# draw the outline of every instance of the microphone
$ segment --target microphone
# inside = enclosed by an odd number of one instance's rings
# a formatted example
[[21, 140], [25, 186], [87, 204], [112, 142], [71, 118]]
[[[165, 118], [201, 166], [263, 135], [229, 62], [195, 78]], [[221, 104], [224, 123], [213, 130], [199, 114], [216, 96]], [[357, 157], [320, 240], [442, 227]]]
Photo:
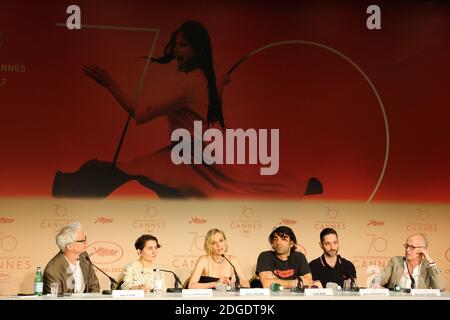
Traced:
[[236, 281], [235, 282], [235, 290], [238, 291], [239, 291], [241, 287], [240, 283], [240, 279], [238, 275], [234, 266], [229, 259], [228, 260], [224, 254], [221, 254], [222, 257], [232, 266], [234, 273]]
[[[173, 274], [175, 280], [174, 284], [174, 288], [167, 288], [166, 292], [168, 292], [177, 293], [182, 292], [183, 286], [183, 285], [180, 279], [179, 278], [173, 271], [169, 270], [160, 269], [160, 271], [169, 273]], [[182, 285], [181, 286], [181, 288], [178, 287], [178, 284]], [[156, 272], [156, 269], [153, 269], [154, 272]]]
[[304, 293], [304, 289], [305, 289], [303, 280], [300, 275], [299, 277], [298, 275], [298, 281], [296, 289], [295, 287], [294, 290], [295, 292], [300, 293]]
[[94, 264], [92, 262], [88, 254], [87, 253], [84, 257], [85, 259], [89, 264], [97, 269], [107, 277], [108, 277], [111, 283], [111, 290], [103, 290], [101, 294], [110, 295], [112, 294], [112, 292], [118, 284], [116, 280], [107, 274], [102, 270]]

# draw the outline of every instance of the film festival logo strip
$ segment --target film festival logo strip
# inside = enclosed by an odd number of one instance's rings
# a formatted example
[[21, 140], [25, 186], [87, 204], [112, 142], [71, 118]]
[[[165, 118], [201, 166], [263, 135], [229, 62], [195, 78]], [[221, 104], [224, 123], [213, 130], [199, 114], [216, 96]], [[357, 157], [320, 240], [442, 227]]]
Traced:
[[67, 219], [68, 212], [67, 208], [65, 206], [58, 204], [52, 204], [53, 208], [51, 213], [50, 214], [50, 218], [41, 220], [40, 224], [40, 228], [43, 229], [51, 229], [56, 232], [60, 230], [64, 227], [75, 221], [74, 219], [68, 218]]
[[240, 231], [242, 236], [247, 237], [251, 236], [252, 232], [258, 230], [262, 230], [262, 221], [258, 219], [254, 219], [255, 213], [253, 208], [246, 206], [241, 206], [241, 213], [239, 219], [233, 220], [230, 221], [230, 228], [233, 230]]
[[132, 228], [137, 229], [144, 229], [144, 231], [154, 234], [156, 233], [156, 230], [162, 229], [166, 229], [166, 219], [157, 219], [158, 213], [158, 209], [151, 205], [144, 205], [145, 211], [143, 215], [143, 219], [134, 219], [132, 222]]
[[188, 252], [188, 254], [176, 254], [172, 256], [171, 266], [178, 269], [183, 268], [192, 270], [194, 268], [199, 257], [204, 254], [204, 247], [203, 247], [205, 239], [205, 234], [192, 231], [187, 233], [188, 238], [182, 242], [190, 246], [185, 250], [181, 252]]
[[[355, 256], [352, 257], [352, 261], [356, 268], [360, 273], [365, 269], [365, 273], [369, 274], [370, 279], [367, 280], [368, 282], [373, 280], [373, 278], [376, 272], [376, 268], [380, 268], [385, 266], [389, 260], [389, 256], [379, 256], [379, 254], [383, 254], [388, 249], [388, 243], [387, 239], [375, 233], [367, 233], [367, 242], [368, 244], [367, 255]], [[325, 228], [332, 228], [338, 231], [347, 229], [346, 222], [344, 219], [340, 219], [338, 209], [331, 207], [324, 207], [325, 211], [323, 220], [314, 221], [313, 229], [322, 230]], [[367, 228], [374, 227], [382, 227], [385, 223], [376, 219], [371, 219], [366, 225]]]
[[[194, 231], [190, 231], [186, 233], [188, 237], [183, 243], [187, 243], [189, 247], [182, 252], [188, 252], [188, 254], [181, 254], [183, 253], [173, 255], [171, 263], [172, 267], [178, 269], [183, 268], [192, 270], [195, 266], [198, 259], [200, 255], [204, 254], [204, 248], [205, 234]], [[192, 217], [187, 223], [188, 225], [192, 225], [194, 226], [206, 224], [208, 220], [204, 218]]]
[[[355, 256], [352, 257], [352, 262], [358, 271], [357, 273], [365, 273], [370, 275], [367, 280], [367, 284], [372, 283], [376, 274], [379, 273], [380, 268], [385, 268], [390, 259], [385, 253], [389, 246], [388, 240], [384, 237], [376, 233], [367, 233], [367, 255]], [[368, 223], [367, 228], [371, 227]], [[365, 268], [365, 272], [363, 271]]]
[[8, 233], [0, 232], [0, 283], [10, 283], [13, 279], [13, 275], [20, 271], [27, 270], [31, 270], [31, 256], [24, 256], [12, 255], [16, 250], [18, 246], [18, 241], [16, 237], [12, 234]]
[[330, 207], [324, 207], [325, 211], [324, 218], [324, 220], [320, 220], [314, 221], [314, 226], [313, 224], [314, 229], [319, 230], [321, 230], [325, 228], [332, 228], [338, 231], [347, 229], [346, 228], [346, 221], [342, 220], [339, 220], [338, 216], [339, 216], [338, 210], [334, 208]]
[[431, 213], [428, 211], [424, 210], [420, 208], [416, 208], [418, 209], [415, 209], [416, 215], [416, 221], [414, 222], [410, 222], [406, 224], [406, 229], [408, 232], [412, 232], [416, 233], [418, 232], [422, 233], [437, 232], [438, 228], [436, 223], [431, 223]]

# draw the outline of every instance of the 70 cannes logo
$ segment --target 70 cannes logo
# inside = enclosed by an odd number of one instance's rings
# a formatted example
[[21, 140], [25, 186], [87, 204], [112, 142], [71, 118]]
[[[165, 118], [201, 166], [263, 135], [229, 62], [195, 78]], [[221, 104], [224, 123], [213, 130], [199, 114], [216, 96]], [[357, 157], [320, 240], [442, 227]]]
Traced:
[[17, 239], [13, 236], [8, 234], [2, 233], [0, 233], [0, 249], [7, 252], [11, 252], [16, 249], [17, 245]]

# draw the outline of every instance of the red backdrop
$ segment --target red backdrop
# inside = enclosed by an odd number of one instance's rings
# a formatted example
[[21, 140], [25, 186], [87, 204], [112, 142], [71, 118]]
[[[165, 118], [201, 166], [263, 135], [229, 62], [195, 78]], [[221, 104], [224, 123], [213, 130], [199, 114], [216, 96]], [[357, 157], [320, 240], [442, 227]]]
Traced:
[[[214, 55], [218, 70], [226, 70], [245, 54], [266, 44], [286, 40], [300, 40], [314, 42], [337, 50], [361, 68], [375, 87], [384, 105], [389, 127], [389, 155], [384, 176], [373, 201], [450, 201], [450, 154], [448, 140], [450, 133], [449, 86], [450, 6], [437, 2], [378, 2], [381, 9], [382, 30], [367, 30], [366, 25], [368, 2], [286, 1], [172, 1], [168, 3], [137, 1], [79, 1], [83, 24], [152, 28], [162, 30], [155, 49], [160, 54], [172, 31], [186, 20], [199, 20], [207, 26], [213, 41]], [[83, 65], [96, 64], [106, 67], [131, 94], [136, 86], [145, 61], [136, 57], [147, 54], [154, 38], [154, 33], [87, 29], [77, 31], [55, 26], [66, 21], [68, 2], [3, 1], [0, 5], [0, 81], [1, 118], [0, 196], [50, 196], [54, 173], [58, 170], [75, 171], [84, 162], [93, 158], [112, 160], [126, 116], [109, 94], [82, 73]], [[368, 200], [380, 178], [386, 154], [386, 131], [380, 104], [369, 84], [352, 64], [331, 51], [313, 45], [293, 44], [269, 49], [251, 58], [238, 68], [224, 94], [224, 115], [229, 127], [280, 129], [280, 167], [299, 176], [317, 176], [323, 182], [325, 192], [313, 198], [327, 199]], [[119, 159], [124, 160], [155, 150], [168, 143], [169, 136], [164, 118], [139, 127], [132, 124]], [[141, 101], [155, 93], [158, 84], [169, 80], [176, 67], [151, 65], [144, 85]], [[151, 195], [148, 190], [136, 185], [124, 186], [116, 195]]]

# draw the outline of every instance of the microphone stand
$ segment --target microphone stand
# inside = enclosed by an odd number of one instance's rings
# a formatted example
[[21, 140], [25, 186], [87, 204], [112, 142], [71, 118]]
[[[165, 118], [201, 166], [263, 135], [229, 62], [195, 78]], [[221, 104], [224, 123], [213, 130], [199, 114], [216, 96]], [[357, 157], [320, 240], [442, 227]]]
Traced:
[[107, 274], [102, 270], [94, 264], [92, 262], [89, 256], [87, 255], [86, 254], [85, 259], [90, 265], [94, 267], [106, 276], [110, 281], [110, 290], [104, 290], [103, 289], [102, 294], [107, 295], [111, 295], [113, 290], [115, 289], [118, 284], [116, 280]]
[[[183, 286], [182, 282], [181, 281], [178, 276], [174, 272], [170, 270], [160, 269], [160, 271], [169, 273], [173, 274], [174, 278], [174, 288], [167, 288], [166, 292], [174, 293], [178, 293], [182, 292]], [[182, 285], [181, 286], [181, 288], [178, 287], [178, 284]], [[157, 269], [153, 269], [154, 273], [156, 270]]]
[[299, 277], [298, 275], [298, 281], [296, 289], [295, 287], [295, 292], [300, 293], [304, 293], [304, 285], [303, 280], [300, 275]]
[[234, 272], [235, 278], [235, 291], [240, 291], [241, 286], [240, 283], [240, 278], [236, 271], [235, 267], [234, 266], [229, 259], [228, 260], [224, 254], [221, 254], [221, 255], [232, 267]]

